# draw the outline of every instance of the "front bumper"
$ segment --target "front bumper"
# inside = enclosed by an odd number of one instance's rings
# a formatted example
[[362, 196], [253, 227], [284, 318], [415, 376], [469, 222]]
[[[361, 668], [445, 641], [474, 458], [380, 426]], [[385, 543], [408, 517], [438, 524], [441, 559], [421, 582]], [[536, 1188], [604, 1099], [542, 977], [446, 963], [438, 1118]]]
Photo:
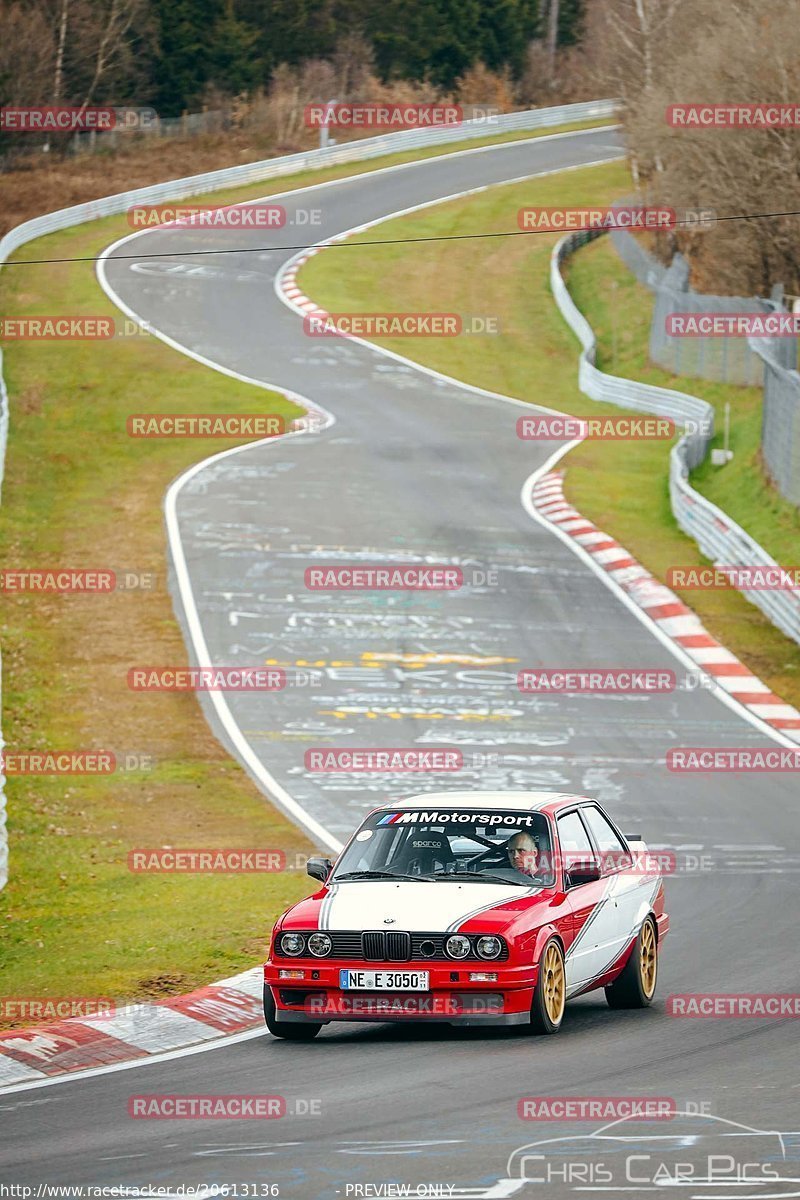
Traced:
[[[377, 1022], [418, 1020], [455, 1023], [462, 1025], [504, 1025], [528, 1023], [537, 974], [535, 966], [512, 967], [507, 963], [494, 964], [482, 963], [408, 963], [402, 967], [429, 970], [431, 987], [425, 992], [343, 991], [339, 985], [339, 969], [374, 970], [376, 965], [397, 970], [399, 963], [382, 964], [349, 960], [322, 961], [268, 961], [264, 966], [264, 984], [271, 989], [278, 1020], [327, 1024], [331, 1021]], [[488, 970], [496, 974], [496, 981], [470, 981], [469, 974]], [[279, 974], [288, 970], [304, 972], [304, 979], [285, 979]]]

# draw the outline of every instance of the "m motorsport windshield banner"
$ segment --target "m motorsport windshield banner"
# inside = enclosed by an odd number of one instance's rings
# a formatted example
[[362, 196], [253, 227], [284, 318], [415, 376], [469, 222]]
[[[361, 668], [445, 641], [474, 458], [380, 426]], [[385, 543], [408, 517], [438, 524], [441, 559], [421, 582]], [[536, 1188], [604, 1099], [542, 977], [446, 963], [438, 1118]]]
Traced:
[[488, 827], [529, 828], [534, 822], [534, 814], [530, 812], [504, 812], [458, 811], [434, 809], [394, 812], [380, 816], [376, 826], [416, 824], [459, 824], [484, 825]]

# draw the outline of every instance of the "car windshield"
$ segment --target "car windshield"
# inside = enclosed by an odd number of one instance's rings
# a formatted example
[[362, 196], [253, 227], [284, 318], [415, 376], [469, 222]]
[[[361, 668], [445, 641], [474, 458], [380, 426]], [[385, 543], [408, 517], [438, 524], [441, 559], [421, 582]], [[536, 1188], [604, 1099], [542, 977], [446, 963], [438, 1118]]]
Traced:
[[450, 809], [443, 807], [374, 812], [363, 824], [337, 863], [331, 882], [395, 878], [547, 887], [554, 885], [549, 821], [543, 814], [526, 810]]

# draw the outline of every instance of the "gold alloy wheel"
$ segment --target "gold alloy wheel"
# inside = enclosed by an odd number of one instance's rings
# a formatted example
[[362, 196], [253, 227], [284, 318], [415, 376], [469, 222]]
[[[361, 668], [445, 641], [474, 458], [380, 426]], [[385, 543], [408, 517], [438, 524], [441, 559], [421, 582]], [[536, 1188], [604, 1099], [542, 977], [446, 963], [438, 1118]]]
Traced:
[[655, 992], [657, 969], [657, 961], [656, 938], [652, 922], [648, 918], [643, 925], [640, 940], [640, 974], [642, 989], [647, 999], [651, 998]]
[[543, 999], [548, 1018], [554, 1026], [558, 1026], [562, 1018], [565, 1005], [565, 980], [564, 961], [557, 943], [553, 942], [546, 949], [543, 965]]

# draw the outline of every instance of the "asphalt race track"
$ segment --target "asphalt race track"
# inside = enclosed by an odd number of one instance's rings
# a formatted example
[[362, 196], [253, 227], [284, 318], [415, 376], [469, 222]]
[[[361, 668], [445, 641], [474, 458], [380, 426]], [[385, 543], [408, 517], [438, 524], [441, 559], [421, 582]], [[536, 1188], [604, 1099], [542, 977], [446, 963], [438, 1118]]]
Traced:
[[[670, 776], [663, 761], [670, 746], [766, 745], [770, 739], [707, 690], [689, 686], [665, 695], [537, 697], [518, 693], [516, 671], [525, 665], [684, 668], [592, 571], [521, 507], [522, 486], [558, 447], [516, 439], [517, 405], [446, 382], [352, 341], [311, 338], [274, 290], [274, 278], [293, 250], [175, 260], [169, 250], [249, 245], [297, 246], [303, 232], [290, 223], [275, 232], [154, 231], [125, 242], [106, 261], [107, 284], [126, 306], [187, 349], [239, 374], [303, 396], [335, 418], [322, 430], [241, 450], [199, 469], [175, 493], [175, 517], [203, 637], [216, 665], [284, 665], [293, 684], [280, 694], [228, 693], [228, 710], [254, 758], [279, 786], [270, 793], [301, 805], [320, 845], [344, 838], [371, 804], [423, 790], [474, 787], [576, 791], [598, 796], [626, 830], [640, 830], [649, 843], [709, 856], [708, 869], [682, 872], [667, 884], [672, 927], [662, 958], [657, 1004], [646, 1012], [611, 1012], [600, 993], [569, 1005], [560, 1036], [534, 1040], [523, 1033], [406, 1026], [329, 1026], [308, 1046], [259, 1037], [147, 1065], [0, 1097], [0, 1182], [121, 1185], [276, 1184], [287, 1198], [380, 1195], [355, 1186], [387, 1183], [456, 1185], [438, 1195], [576, 1195], [575, 1180], [521, 1185], [508, 1155], [527, 1142], [582, 1134], [574, 1146], [589, 1163], [621, 1156], [620, 1144], [588, 1139], [596, 1124], [524, 1122], [516, 1113], [521, 1096], [656, 1095], [753, 1130], [784, 1131], [779, 1174], [800, 1177], [796, 1029], [790, 1020], [680, 1020], [665, 1015], [665, 996], [685, 992], [796, 992], [799, 980], [786, 950], [796, 946], [795, 783], [788, 774]], [[473, 188], [615, 157], [621, 148], [608, 129], [443, 157], [281, 197], [286, 208], [320, 209], [319, 240], [388, 214]], [[369, 563], [409, 560], [459, 565], [472, 585], [451, 593], [314, 593], [303, 586], [305, 567], [354, 559]], [[761, 1163], [781, 1141], [692, 1115], [670, 1123], [626, 1125], [624, 1148], [701, 1163], [709, 1148]], [[304, 752], [326, 746], [445, 746], [462, 750], [465, 769], [449, 776], [324, 776], [305, 771]], [[290, 1114], [273, 1123], [133, 1120], [126, 1113], [132, 1093], [283, 1094]], [[766, 1186], [749, 1180], [726, 1189], [677, 1189], [680, 1195], [798, 1195], [800, 1185]], [[206, 706], [213, 728], [240, 757], [216, 710]], [[618, 1195], [598, 1174], [578, 1181]], [[645, 1181], [629, 1186], [631, 1196], [656, 1189]], [[158, 397], [142, 397], [141, 411], [158, 410]]]

